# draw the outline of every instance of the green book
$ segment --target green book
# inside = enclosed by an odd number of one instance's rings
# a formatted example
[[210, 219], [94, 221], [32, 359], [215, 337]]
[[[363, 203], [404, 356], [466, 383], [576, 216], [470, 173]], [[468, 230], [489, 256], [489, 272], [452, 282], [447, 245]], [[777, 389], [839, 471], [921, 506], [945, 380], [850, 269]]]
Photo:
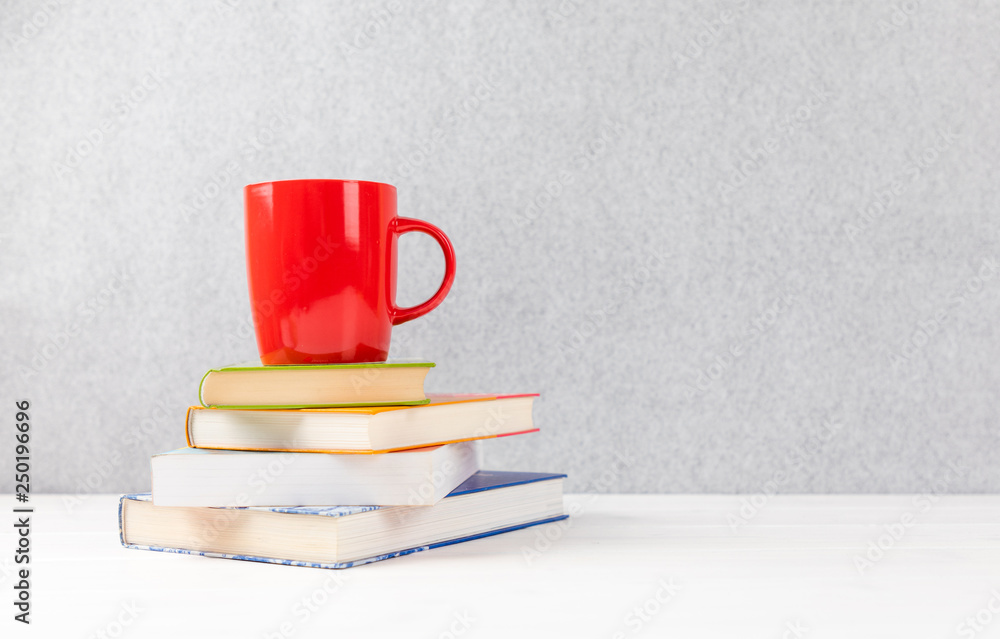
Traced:
[[417, 405], [429, 403], [424, 392], [424, 381], [429, 370], [435, 364], [423, 361], [398, 360], [379, 363], [267, 366], [253, 362], [211, 369], [202, 378], [199, 389], [199, 401], [205, 407], [247, 409], [279, 409], [368, 406]]

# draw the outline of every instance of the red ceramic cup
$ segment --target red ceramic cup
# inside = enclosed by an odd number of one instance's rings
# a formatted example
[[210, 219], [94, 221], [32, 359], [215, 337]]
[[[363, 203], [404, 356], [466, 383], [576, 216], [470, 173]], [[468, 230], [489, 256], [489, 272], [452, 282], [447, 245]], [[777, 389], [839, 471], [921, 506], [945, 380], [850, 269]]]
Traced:
[[[396, 188], [388, 184], [346, 180], [293, 180], [261, 183], [245, 186], [245, 214], [248, 281], [258, 348], [263, 365], [377, 362], [387, 360], [392, 326], [417, 318], [438, 306], [449, 292], [455, 276], [455, 255], [450, 241], [440, 229], [426, 222], [396, 216]], [[403, 309], [395, 304], [398, 235], [415, 231], [426, 233], [439, 242], [445, 257], [445, 278], [436, 293], [423, 304]]]

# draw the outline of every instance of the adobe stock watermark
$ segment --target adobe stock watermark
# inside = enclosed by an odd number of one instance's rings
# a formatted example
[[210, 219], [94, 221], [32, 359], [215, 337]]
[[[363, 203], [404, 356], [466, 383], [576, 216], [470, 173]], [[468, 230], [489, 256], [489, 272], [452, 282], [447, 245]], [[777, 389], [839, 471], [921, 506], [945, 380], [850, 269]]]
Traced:
[[[420, 318], [420, 322], [414, 322], [423, 333], [433, 333], [444, 320], [447, 314], [442, 312], [442, 309], [453, 308], [457, 300], [464, 298], [464, 294], [457, 288], [452, 288], [441, 304], [434, 312]], [[394, 334], [389, 344], [389, 361], [418, 357], [420, 354], [415, 349], [418, 333], [410, 331]], [[361, 391], [369, 387], [382, 377], [388, 369], [380, 368], [366, 368], [356, 369], [351, 376], [351, 386], [359, 396]]]
[[930, 492], [917, 495], [912, 498], [911, 507], [902, 513], [897, 520], [883, 526], [883, 532], [868, 542], [865, 552], [854, 556], [854, 564], [859, 574], [863, 575], [884, 559], [887, 554], [895, 547], [916, 524], [919, 516], [930, 511], [940, 499], [940, 494], [945, 492], [954, 481], [966, 475], [969, 469], [962, 465], [961, 460], [949, 461], [945, 474], [933, 483]]
[[733, 341], [725, 351], [715, 356], [707, 367], [698, 371], [691, 384], [684, 385], [681, 389], [687, 401], [692, 401], [696, 398], [704, 396], [718, 380], [722, 378], [746, 353], [756, 343], [776, 325], [777, 321], [796, 305], [798, 293], [786, 290], [781, 292], [770, 301], [762, 312], [748, 322], [741, 332], [740, 337]]
[[901, 29], [909, 24], [920, 8], [920, 4], [915, 0], [906, 0], [892, 4], [890, 11], [882, 16], [876, 23], [876, 28], [879, 34], [883, 38], [888, 38], [898, 33]]
[[638, 293], [668, 261], [668, 255], [653, 251], [643, 256], [638, 265], [616, 283], [609, 296], [609, 301], [600, 307], [586, 312], [581, 320], [575, 322], [568, 332], [568, 341], [559, 341], [556, 350], [557, 357], [564, 361], [570, 361], [571, 356], [577, 353], [599, 333], [608, 327], [612, 319], [624, 309], [635, 297]]
[[417, 140], [415, 149], [403, 153], [390, 171], [390, 182], [394, 184], [400, 183], [413, 176], [439, 152], [448, 136], [461, 123], [469, 119], [495, 97], [504, 79], [503, 75], [498, 70], [492, 70], [477, 78], [473, 88], [448, 106], [428, 135]]
[[96, 153], [108, 138], [113, 135], [138, 107], [162, 86], [166, 73], [161, 69], [148, 70], [130, 89], [121, 94], [113, 104], [113, 117], [104, 118], [67, 149], [62, 160], [53, 162], [52, 169], [53, 177], [64, 183], [75, 171], [81, 167], [86, 159]]
[[627, 132], [623, 122], [605, 117], [595, 135], [583, 143], [568, 164], [556, 172], [535, 195], [520, 214], [515, 213], [510, 217], [517, 228], [524, 229], [548, 211], [552, 206], [578, 178], [594, 167], [599, 159], [607, 152], [611, 145], [621, 140]]
[[986, 283], [996, 278], [1000, 268], [996, 258], [984, 258], [977, 272], [966, 280], [963, 285], [948, 296], [946, 300], [939, 304], [936, 310], [922, 320], [917, 321], [916, 326], [909, 335], [900, 341], [896, 349], [887, 348], [887, 357], [894, 372], [898, 372], [904, 368], [931, 343], [932, 339], [942, 331], [955, 315], [954, 311], [963, 306], [984, 290]]
[[254, 303], [249, 316], [244, 318], [233, 330], [226, 333], [226, 339], [230, 347], [242, 347], [244, 341], [254, 336], [254, 326], [272, 316], [288, 302], [288, 293], [296, 291], [304, 285], [319, 269], [320, 265], [330, 259], [340, 245], [330, 236], [318, 237], [311, 254], [304, 257], [283, 272], [282, 283], [271, 290], [266, 299], [258, 300]]
[[616, 451], [613, 462], [592, 482], [582, 491], [587, 494], [582, 501], [573, 501], [566, 510], [569, 518], [539, 526], [533, 527], [533, 540], [529, 543], [523, 544], [521, 548], [522, 558], [529, 567], [537, 561], [573, 528], [578, 517], [585, 513], [590, 506], [597, 500], [599, 494], [607, 492], [629, 468], [633, 466], [633, 461]]
[[[417, 333], [413, 332], [405, 332], [391, 336], [388, 361], [407, 359], [411, 354], [420, 355], [413, 351]], [[423, 332], [433, 332], [447, 315], [440, 310], [446, 308], [451, 308], [462, 295], [457, 288], [453, 288], [449, 294], [434, 312], [422, 317], [420, 322], [416, 323]], [[380, 367], [356, 369], [351, 378], [351, 384], [356, 394], [360, 395], [361, 391], [369, 387], [384, 375], [387, 368]]]
[[123, 603], [118, 611], [114, 614], [112, 619], [106, 623], [103, 627], [93, 631], [87, 635], [87, 639], [116, 639], [124, 635], [138, 619], [143, 609], [139, 607], [134, 599], [127, 603]]
[[939, 161], [942, 154], [954, 144], [960, 135], [948, 129], [940, 128], [937, 132], [937, 139], [904, 165], [902, 172], [882, 187], [878, 188], [857, 211], [857, 217], [852, 221], [844, 223], [842, 228], [845, 238], [852, 243], [857, 244], [859, 239], [885, 217], [903, 194]]
[[27, 365], [22, 364], [18, 366], [19, 377], [25, 382], [38, 375], [68, 347], [75, 338], [79, 337], [90, 324], [109, 307], [112, 301], [132, 279], [131, 273], [126, 268], [122, 267], [112, 271], [112, 275], [105, 285], [96, 293], [77, 305], [72, 316], [58, 329], [46, 337], [41, 344], [36, 346]]
[[658, 581], [654, 592], [629, 610], [624, 616], [622, 622], [625, 628], [612, 634], [613, 639], [625, 639], [625, 637], [637, 635], [675, 598], [680, 591], [680, 587], [675, 583], [673, 578], [663, 578]]
[[369, 12], [369, 19], [362, 25], [356, 29], [348, 41], [340, 43], [340, 51], [348, 60], [359, 53], [370, 48], [381, 35], [388, 30], [393, 21], [403, 13], [404, 5], [400, 0], [391, 0]]
[[242, 3], [242, 0], [216, 0], [213, 4], [216, 16], [221, 17], [229, 18], [233, 16]]
[[973, 614], [968, 616], [956, 626], [955, 630], [959, 637], [973, 639], [978, 635], [986, 630], [994, 621], [1000, 613], [1000, 590], [995, 588], [989, 592], [989, 598], [983, 606]]
[[712, 48], [720, 41], [723, 34], [749, 9], [751, 4], [750, 0], [739, 0], [732, 5], [733, 9], [723, 9], [708, 19], [699, 19], [699, 32], [686, 40], [682, 49], [673, 53], [673, 59], [678, 70], [683, 70], [702, 58], [708, 50]]
[[56, 0], [47, 0], [35, 6], [39, 7], [32, 14], [22, 21], [15, 31], [5, 33], [4, 38], [13, 53], [20, 53], [21, 49], [46, 29], [56, 17], [61, 8], [60, 2]]
[[[209, 211], [210, 207], [228, 187], [254, 163], [265, 155], [278, 138], [278, 134], [290, 126], [291, 120], [287, 108], [282, 105], [271, 110], [264, 123], [256, 125], [252, 133], [239, 141], [237, 155], [225, 160], [212, 171], [196, 189], [181, 201], [178, 211], [186, 222]], [[240, 219], [240, 211], [236, 210], [228, 216], [235, 222]]]
[[[393, 334], [390, 343], [388, 357], [389, 362], [409, 359], [414, 362], [419, 354], [414, 351], [414, 345], [417, 333], [409, 331], [397, 334]], [[392, 368], [382, 367], [354, 369], [351, 375], [351, 386], [356, 396], [360, 396], [363, 391], [369, 388], [385, 375]], [[431, 332], [436, 329], [446, 315], [440, 309], [451, 308], [462, 294], [453, 287], [449, 294], [434, 312], [422, 317], [420, 323], [415, 323], [425, 332]]]
[[102, 488], [115, 470], [130, 456], [141, 450], [143, 445], [150, 443], [154, 434], [162, 432], [165, 424], [176, 422], [177, 418], [176, 407], [170, 406], [161, 396], [152, 401], [153, 407], [148, 414], [140, 420], [137, 425], [130, 429], [118, 440], [113, 448], [93, 463], [87, 473], [75, 481], [76, 492], [62, 496], [62, 505], [67, 512], [72, 512], [87, 501], [91, 495], [102, 492]]
[[579, 0], [560, 0], [554, 9], [546, 9], [544, 15], [548, 24], [552, 26], [565, 24], [570, 19], [577, 15], [584, 3]]
[[294, 463], [296, 458], [294, 453], [281, 452], [269, 455], [267, 464], [258, 468], [247, 476], [246, 483], [247, 490], [241, 491], [222, 507], [212, 509], [213, 517], [206, 520], [189, 541], [193, 549], [206, 549], [222, 535], [240, 523], [244, 509], [251, 505], [251, 495], [260, 495]]
[[841, 432], [843, 426], [837, 417], [829, 417], [821, 422], [820, 427], [800, 445], [795, 445], [791, 451], [786, 454], [782, 464], [760, 488], [757, 493], [740, 499], [740, 507], [736, 513], [728, 513], [727, 520], [730, 530], [735, 533], [748, 524], [768, 505], [773, 498], [797, 471], [812, 463], [823, 449], [825, 445]]
[[450, 621], [447, 625], [446, 629], [435, 635], [439, 639], [454, 639], [465, 635], [473, 626], [478, 619], [469, 612], [464, 610], [452, 613]]
[[827, 105], [834, 96], [828, 89], [812, 87], [808, 95], [803, 98], [799, 106], [775, 120], [772, 125], [772, 130], [760, 144], [745, 148], [735, 163], [728, 179], [719, 180], [717, 184], [717, 193], [724, 202], [730, 202], [733, 194], [748, 183], [753, 177], [761, 172], [781, 149], [785, 148], [823, 106]]
[[809, 628], [805, 626], [803, 622], [797, 620], [793, 620], [785, 623], [779, 636], [782, 639], [801, 639], [807, 635]]
[[443, 330], [440, 326], [448, 315], [441, 310], [449, 308], [453, 309], [460, 305], [459, 300], [464, 299], [465, 295], [459, 287], [453, 286], [448, 295], [435, 311], [420, 318], [420, 322], [415, 322], [406, 325], [417, 329], [397, 334], [393, 332], [389, 350], [389, 360], [397, 360], [407, 358], [419, 357], [425, 354], [418, 351], [420, 347], [418, 337], [422, 334], [432, 334], [436, 331]]
[[756, 258], [748, 265], [737, 265], [738, 271], [740, 278], [740, 287], [733, 299], [740, 300], [744, 299], [745, 292], [751, 282], [761, 279], [766, 275], [773, 275], [773, 270], [764, 267], [764, 263], [760, 258]]
[[264, 639], [286, 639], [293, 636], [300, 627], [308, 623], [310, 619], [331, 601], [349, 580], [348, 575], [343, 571], [333, 569], [320, 585], [295, 601], [289, 611], [291, 619], [281, 622], [276, 630], [264, 633]]
[[[471, 445], [465, 445], [460, 449], [461, 455], [456, 463], [450, 460], [443, 462], [440, 467], [436, 468], [427, 475], [416, 488], [409, 488], [407, 503], [411, 506], [427, 505], [433, 496], [445, 486], [449, 478], [453, 477], [457, 471], [459, 465], [465, 464], [472, 458], [476, 457], [479, 453], [475, 444], [470, 442]], [[411, 509], [399, 509], [400, 520], [404, 520], [406, 515], [415, 514]]]
[[395, 526], [400, 527], [412, 523], [414, 516], [423, 516], [429, 513], [425, 506], [435, 493], [442, 490], [449, 478], [453, 477], [459, 468], [481, 454], [477, 443], [471, 442], [460, 449], [460, 456], [455, 460], [446, 460], [423, 479], [417, 487], [409, 489], [407, 501], [409, 505], [389, 508], [385, 511], [392, 516]]

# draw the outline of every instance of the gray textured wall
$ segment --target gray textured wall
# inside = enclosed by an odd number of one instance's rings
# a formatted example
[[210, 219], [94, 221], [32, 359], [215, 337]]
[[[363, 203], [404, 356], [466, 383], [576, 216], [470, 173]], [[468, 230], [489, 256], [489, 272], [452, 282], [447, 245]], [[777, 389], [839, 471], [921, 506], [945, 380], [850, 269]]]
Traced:
[[[1000, 302], [998, 196], [1000, 12], [996, 3], [651, 2], [261, 3], [35, 2], [5, 3], [0, 30], [0, 171], [1, 419], [11, 427], [15, 397], [33, 402], [35, 491], [121, 491], [147, 488], [149, 454], [182, 445], [182, 418], [205, 368], [253, 356], [242, 250], [242, 185], [273, 178], [346, 177], [392, 182], [399, 188], [400, 213], [441, 225], [457, 245], [459, 268], [453, 294], [439, 310], [394, 332], [393, 355], [434, 359], [429, 391], [542, 392], [536, 415], [542, 434], [489, 443], [486, 457], [493, 467], [567, 471], [571, 490], [658, 492], [997, 491]], [[409, 235], [402, 243], [401, 303], [415, 303], [433, 292], [444, 267], [432, 240]], [[4, 436], [2, 468], [10, 469], [12, 436]], [[4, 470], [0, 490], [14, 488]]]

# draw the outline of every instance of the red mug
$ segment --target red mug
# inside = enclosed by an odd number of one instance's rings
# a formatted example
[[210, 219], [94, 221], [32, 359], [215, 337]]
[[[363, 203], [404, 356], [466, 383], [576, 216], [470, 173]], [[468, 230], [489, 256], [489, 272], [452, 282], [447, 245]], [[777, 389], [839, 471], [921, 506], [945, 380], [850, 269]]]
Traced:
[[[455, 277], [455, 255], [450, 241], [440, 229], [426, 222], [396, 216], [396, 188], [388, 184], [367, 181], [311, 179], [267, 182], [245, 186], [247, 272], [254, 325], [261, 360], [264, 365], [290, 365], [386, 361], [389, 352], [391, 327], [422, 316], [439, 305], [448, 293]], [[396, 306], [397, 236], [414, 230], [434, 237], [445, 254], [445, 276], [436, 293], [424, 303], [403, 309]]]

